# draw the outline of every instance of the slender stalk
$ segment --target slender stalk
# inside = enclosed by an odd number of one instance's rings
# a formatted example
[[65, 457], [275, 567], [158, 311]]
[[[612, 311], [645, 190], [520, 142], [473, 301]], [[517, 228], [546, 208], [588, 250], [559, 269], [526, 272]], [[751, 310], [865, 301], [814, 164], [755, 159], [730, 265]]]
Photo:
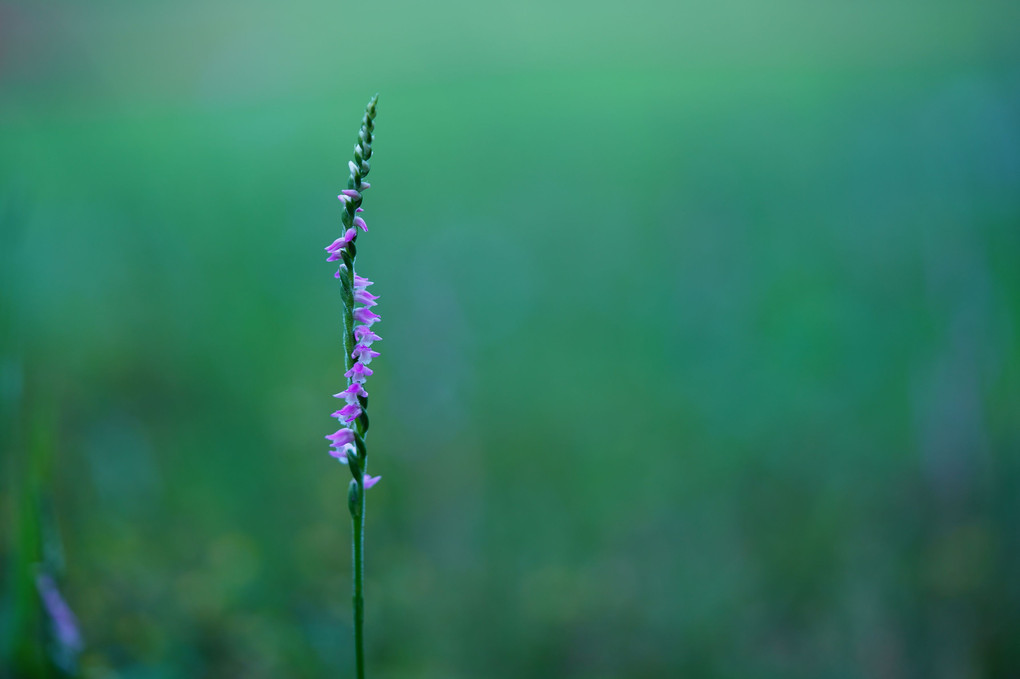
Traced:
[[[367, 471], [367, 461], [366, 448], [361, 446], [359, 452], [359, 463], [350, 462], [354, 474], [349, 495], [349, 507], [352, 519], [352, 570], [353, 590], [352, 594], [356, 668], [356, 679], [365, 679], [364, 628], [364, 552], [365, 500], [364, 475]], [[343, 292], [345, 310], [344, 317], [344, 334], [345, 366], [349, 370], [354, 366], [355, 360], [353, 354], [356, 343], [354, 332], [355, 322], [352, 314], [355, 307], [353, 296], [356, 249], [353, 242], [349, 248], [350, 265], [340, 273], [344, 281]], [[360, 417], [353, 426], [362, 442], [367, 429]], [[345, 212], [345, 217], [351, 216]]]
[[364, 523], [365, 497], [364, 488], [359, 488], [360, 506], [359, 516], [352, 517], [353, 527], [353, 601], [356, 671], [356, 679], [364, 679], [365, 675], [364, 640], [364, 599], [363, 595], [364, 579]]
[[[364, 627], [364, 550], [365, 500], [364, 475], [367, 471], [367, 459], [363, 448], [361, 452], [359, 470], [351, 481], [352, 491], [349, 501], [353, 529], [352, 534], [352, 566], [353, 594], [352, 593], [356, 668], [356, 679], [365, 679]], [[354, 262], [357, 254], [355, 249], [350, 258], [351, 264], [341, 275], [347, 284], [344, 291], [345, 304], [344, 325], [345, 364], [348, 370], [352, 368], [355, 362], [353, 354], [355, 344], [353, 310]], [[354, 426], [359, 436], [364, 437], [365, 429], [359, 420]]]
[[[368, 311], [376, 298], [365, 291], [371, 282], [359, 277], [355, 279], [356, 244], [358, 228], [368, 231], [364, 221], [359, 215], [363, 192], [371, 186], [362, 180], [370, 171], [369, 159], [372, 155], [373, 127], [377, 97], [373, 97], [366, 108], [353, 161], [349, 164], [351, 172], [347, 190], [338, 196], [343, 202], [342, 222], [346, 230], [343, 237], [326, 249], [333, 254], [328, 261], [343, 260], [335, 276], [340, 280], [343, 306], [342, 331], [349, 390], [354, 389], [348, 397], [348, 407], [334, 414], [352, 423], [345, 429], [327, 437], [333, 441], [336, 448], [346, 450], [345, 458], [353, 478], [348, 487], [348, 507], [352, 518], [353, 606], [356, 670], [356, 679], [365, 679], [364, 613], [364, 542], [366, 489], [379, 480], [367, 477], [367, 450], [365, 439], [369, 426], [367, 393], [359, 384], [365, 382], [366, 366], [377, 353], [368, 350], [372, 341], [380, 339], [373, 334], [356, 336], [356, 332], [367, 330], [379, 317]], [[358, 301], [366, 306], [356, 308]], [[359, 345], [359, 337], [366, 342]], [[346, 410], [352, 410], [353, 414], [347, 415]], [[351, 443], [354, 449], [346, 449]]]

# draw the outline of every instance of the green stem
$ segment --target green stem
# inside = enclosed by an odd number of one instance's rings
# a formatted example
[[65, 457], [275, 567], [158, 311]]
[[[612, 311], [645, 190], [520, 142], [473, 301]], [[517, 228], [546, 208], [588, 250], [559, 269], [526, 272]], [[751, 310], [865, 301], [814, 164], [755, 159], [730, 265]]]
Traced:
[[[356, 666], [356, 679], [365, 679], [364, 638], [364, 555], [365, 491], [363, 477], [366, 472], [366, 461], [362, 455], [356, 465], [359, 470], [353, 481], [357, 484], [357, 498], [350, 506], [353, 527], [352, 550], [353, 608]], [[346, 281], [344, 325], [345, 364], [349, 370], [355, 362], [352, 355], [355, 346], [353, 311], [354, 307], [353, 294], [354, 258], [351, 258], [350, 265], [342, 275]], [[365, 435], [359, 421], [354, 426], [359, 435]]]
[[364, 679], [365, 675], [364, 642], [364, 599], [363, 595], [364, 577], [364, 548], [365, 496], [363, 483], [359, 483], [358, 494], [360, 501], [360, 510], [357, 516], [352, 516], [353, 526], [353, 602], [356, 667], [356, 679]]
[[[356, 665], [356, 679], [365, 679], [364, 627], [364, 536], [366, 500], [365, 496], [364, 477], [367, 472], [367, 451], [364, 444], [364, 438], [368, 428], [367, 414], [358, 417], [352, 427], [355, 431], [356, 457], [349, 457], [350, 468], [354, 478], [349, 487], [348, 503], [353, 525], [352, 549], [353, 565], [353, 607]], [[345, 360], [347, 371], [354, 367], [353, 353], [356, 343], [354, 332], [354, 272], [357, 253], [356, 236], [344, 251], [343, 258], [346, 268], [341, 269], [342, 291], [344, 306], [343, 324]], [[371, 156], [372, 131], [377, 95], [369, 102], [359, 135], [359, 145], [356, 150], [354, 162], [361, 168], [353, 172], [347, 188], [361, 190], [361, 176], [369, 174], [368, 160]], [[345, 203], [342, 219], [345, 228], [353, 228], [356, 209], [361, 205], [361, 197]], [[363, 397], [360, 401], [363, 408], [367, 407], [367, 402]], [[353, 380], [348, 380], [348, 386], [352, 384]]]

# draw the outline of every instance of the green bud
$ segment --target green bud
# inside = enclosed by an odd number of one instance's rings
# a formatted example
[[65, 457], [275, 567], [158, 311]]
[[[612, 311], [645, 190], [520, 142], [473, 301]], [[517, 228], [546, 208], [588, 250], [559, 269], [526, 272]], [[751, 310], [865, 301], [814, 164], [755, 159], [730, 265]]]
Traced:
[[363, 473], [363, 458], [348, 449], [346, 455], [350, 472], [355, 479], [360, 478]]
[[[353, 294], [342, 290], [341, 299], [345, 309], [353, 312], [354, 307], [354, 303]], [[350, 337], [353, 338], [353, 333]]]
[[361, 501], [360, 486], [358, 482], [352, 479], [349, 485], [348, 498], [348, 505], [351, 516], [356, 519], [360, 517], [361, 511]]

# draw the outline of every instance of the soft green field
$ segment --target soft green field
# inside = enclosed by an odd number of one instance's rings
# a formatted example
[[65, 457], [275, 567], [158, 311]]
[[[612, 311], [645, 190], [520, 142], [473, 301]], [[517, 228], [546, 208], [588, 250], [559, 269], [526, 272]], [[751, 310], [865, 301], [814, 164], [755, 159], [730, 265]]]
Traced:
[[382, 356], [373, 363], [371, 469], [384, 480], [369, 493], [367, 607], [370, 675], [376, 679], [629, 678], [955, 678], [1020, 676], [1020, 48], [1016, 2], [822, 2], [438, 3], [194, 2], [0, 3], [0, 677], [46, 677], [51, 650], [30, 576], [37, 562], [63, 567], [61, 590], [78, 617], [86, 644], [78, 665], [86, 679], [352, 676], [348, 472], [325, 453], [342, 372], [338, 288], [321, 249], [340, 234], [338, 201], [365, 101], [381, 92], [358, 270], [377, 282]]

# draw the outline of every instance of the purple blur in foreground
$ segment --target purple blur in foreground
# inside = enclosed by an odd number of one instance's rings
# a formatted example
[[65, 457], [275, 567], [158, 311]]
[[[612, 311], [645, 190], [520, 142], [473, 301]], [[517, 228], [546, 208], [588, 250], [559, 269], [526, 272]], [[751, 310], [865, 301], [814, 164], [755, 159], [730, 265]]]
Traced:
[[61, 595], [52, 577], [44, 572], [36, 575], [36, 584], [45, 609], [50, 619], [55, 638], [62, 648], [74, 652], [80, 651], [83, 646], [83, 641], [78, 628], [76, 617]]

